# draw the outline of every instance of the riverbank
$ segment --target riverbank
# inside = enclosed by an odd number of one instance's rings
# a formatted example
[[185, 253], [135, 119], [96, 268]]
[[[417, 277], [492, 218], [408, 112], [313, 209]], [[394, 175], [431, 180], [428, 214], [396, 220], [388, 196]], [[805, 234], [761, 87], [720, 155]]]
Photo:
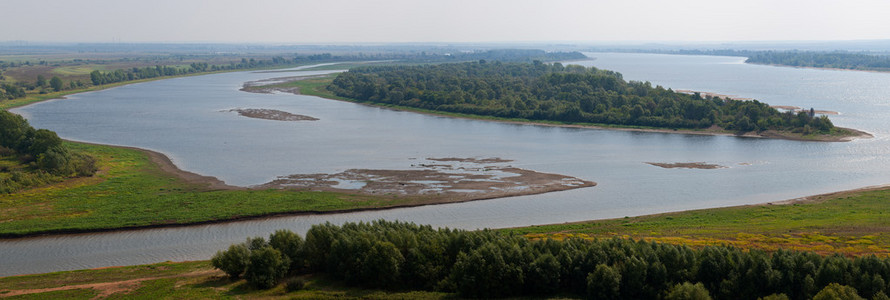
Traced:
[[748, 249], [757, 249], [772, 251], [780, 249], [804, 251], [811, 251], [824, 255], [840, 254], [848, 256], [860, 256], [875, 255], [890, 258], [890, 218], [885, 217], [890, 208], [890, 185], [882, 185], [757, 204], [694, 210], [630, 217], [503, 229], [502, 231], [525, 235], [531, 239], [550, 238], [558, 239], [571, 238], [592, 239], [618, 237], [691, 246], [728, 245]]
[[[653, 242], [687, 245], [696, 248], [711, 245], [729, 245], [745, 249], [812, 251], [826, 256], [840, 254], [853, 257], [876, 255], [880, 257], [890, 257], [890, 220], [885, 215], [890, 205], [886, 200], [890, 195], [889, 186], [877, 186], [760, 204], [686, 211], [615, 219], [501, 229], [501, 233], [524, 234], [528, 239], [603, 238], [629, 238]], [[247, 287], [244, 280], [230, 280], [221, 271], [213, 269], [207, 261], [195, 261], [69, 271], [4, 277], [0, 278], [0, 297], [27, 296], [43, 299], [70, 298], [91, 299], [100, 296], [199, 298], [215, 298], [235, 294], [246, 299], [259, 298], [269, 299], [286, 298], [342, 298], [380, 299], [396, 298], [428, 299], [454, 298], [452, 294], [409, 291], [389, 292], [349, 287], [323, 276], [310, 274], [297, 276], [306, 283], [300, 291], [287, 291], [287, 284], [280, 284], [268, 290], [257, 290]]]
[[858, 139], [873, 138], [872, 134], [851, 128], [835, 127], [830, 134], [804, 134], [787, 131], [768, 130], [760, 132], [746, 132], [742, 133], [725, 130], [716, 126], [704, 129], [676, 129], [633, 126], [580, 123], [566, 123], [562, 122], [504, 118], [445, 112], [394, 105], [386, 105], [355, 100], [337, 96], [325, 88], [334, 78], [336, 74], [309, 78], [301, 78], [286, 82], [267, 85], [263, 87], [268, 90], [277, 90], [281, 92], [301, 94], [371, 106], [431, 115], [467, 119], [491, 121], [511, 124], [575, 128], [614, 130], [640, 132], [683, 134], [721, 136], [732, 136], [750, 138], [762, 138], [820, 142], [846, 142]]

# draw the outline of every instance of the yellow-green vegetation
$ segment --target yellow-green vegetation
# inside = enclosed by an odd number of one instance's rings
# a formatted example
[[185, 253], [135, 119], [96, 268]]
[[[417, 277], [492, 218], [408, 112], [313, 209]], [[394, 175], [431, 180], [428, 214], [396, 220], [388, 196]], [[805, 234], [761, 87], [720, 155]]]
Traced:
[[692, 246], [719, 245], [730, 245], [742, 248], [756, 248], [770, 251], [780, 248], [792, 250], [811, 251], [823, 254], [840, 253], [853, 256], [869, 255], [873, 254], [884, 257], [890, 256], [890, 188], [866, 191], [844, 192], [818, 198], [808, 202], [779, 205], [758, 205], [708, 209], [617, 219], [505, 229], [534, 239], [579, 237], [588, 239], [612, 237], [616, 236]]
[[53, 273], [0, 278], [0, 296], [9, 299], [93, 299], [97, 297], [112, 299], [359, 299], [443, 299], [454, 298], [453, 294], [418, 291], [390, 292], [347, 287], [336, 281], [330, 280], [323, 276], [305, 275], [295, 278], [305, 282], [304, 288], [293, 291], [287, 291], [287, 284], [281, 284], [269, 290], [257, 290], [249, 287], [244, 280], [232, 280], [222, 272], [214, 269], [207, 261], [177, 263], [163, 263], [148, 265], [60, 272]]
[[187, 182], [161, 170], [143, 151], [107, 146], [66, 143], [73, 151], [85, 153], [97, 159], [99, 172], [91, 177], [70, 179], [58, 184], [26, 190], [11, 194], [0, 195], [0, 236], [10, 237], [49, 232], [71, 232], [133, 227], [196, 223], [292, 212], [323, 212], [362, 208], [373, 208], [406, 204], [419, 200], [392, 196], [357, 195], [327, 192], [275, 190], [209, 190], [205, 185]]

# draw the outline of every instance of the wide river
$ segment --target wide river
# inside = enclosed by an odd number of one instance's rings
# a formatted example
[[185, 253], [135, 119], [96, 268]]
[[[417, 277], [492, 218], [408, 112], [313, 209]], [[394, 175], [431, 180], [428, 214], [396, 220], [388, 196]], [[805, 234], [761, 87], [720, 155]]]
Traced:
[[[840, 190], [890, 183], [890, 73], [803, 69], [743, 64], [743, 58], [731, 57], [588, 53], [592, 60], [571, 63], [620, 71], [626, 80], [650, 81], [655, 85], [755, 98], [768, 103], [841, 112], [831, 118], [836, 125], [868, 131], [876, 137], [843, 143], [805, 142], [765, 139], [532, 126], [431, 116], [390, 110], [308, 96], [245, 93], [238, 90], [244, 82], [275, 77], [325, 73], [295, 70], [281, 73], [240, 72], [181, 78], [129, 85], [31, 105], [13, 111], [26, 117], [34, 127], [52, 129], [65, 139], [145, 148], [165, 153], [182, 169], [219, 178], [229, 184], [246, 186], [264, 183], [283, 175], [307, 173], [334, 173], [353, 168], [386, 169], [408, 169], [420, 160], [432, 157], [502, 158], [515, 160], [513, 166], [544, 172], [565, 174], [600, 183], [595, 187], [553, 193], [453, 204], [330, 215], [281, 217], [210, 225], [103, 233], [49, 236], [0, 241], [0, 276], [119, 265], [206, 259], [218, 250], [251, 236], [266, 236], [276, 229], [287, 228], [303, 233], [314, 223], [384, 219], [398, 220], [467, 229], [508, 227], [566, 222], [775, 201]], [[246, 118], [227, 110], [234, 108], [259, 108], [274, 109], [320, 118], [313, 122], [285, 122]], [[711, 170], [658, 168], [643, 162], [707, 162], [729, 167]]]

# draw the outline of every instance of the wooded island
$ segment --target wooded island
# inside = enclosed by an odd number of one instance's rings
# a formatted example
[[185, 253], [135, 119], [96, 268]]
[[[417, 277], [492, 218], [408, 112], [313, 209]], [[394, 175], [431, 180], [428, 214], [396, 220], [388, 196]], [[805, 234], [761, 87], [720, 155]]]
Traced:
[[537, 61], [533, 63], [479, 62], [407, 66], [378, 66], [355, 68], [336, 77], [328, 89], [338, 96], [365, 102], [400, 106], [445, 112], [513, 119], [627, 126], [639, 126], [674, 129], [720, 129], [736, 133], [759, 132], [770, 130], [806, 135], [817, 134], [838, 134], [838, 130], [827, 117], [805, 112], [781, 112], [760, 101], [744, 101], [679, 93], [659, 86], [653, 87], [650, 82], [625, 81], [620, 73], [577, 65], [547, 64]]

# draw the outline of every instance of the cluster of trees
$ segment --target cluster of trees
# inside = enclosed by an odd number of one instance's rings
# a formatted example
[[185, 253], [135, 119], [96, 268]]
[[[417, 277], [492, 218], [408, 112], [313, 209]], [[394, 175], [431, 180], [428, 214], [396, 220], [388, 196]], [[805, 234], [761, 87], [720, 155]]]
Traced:
[[486, 298], [537, 295], [574, 294], [596, 299], [679, 299], [691, 295], [702, 295], [719, 299], [756, 299], [769, 296], [775, 299], [810, 299], [821, 294], [844, 293], [875, 299], [886, 299], [888, 284], [884, 278], [890, 278], [890, 260], [871, 256], [852, 259], [837, 255], [825, 257], [812, 253], [780, 250], [770, 254], [759, 250], [746, 251], [725, 246], [707, 247], [697, 250], [689, 247], [615, 238], [598, 240], [571, 239], [563, 240], [530, 240], [524, 237], [491, 231], [469, 231], [441, 229], [400, 222], [377, 221], [370, 223], [347, 223], [339, 227], [330, 223], [312, 226], [304, 240], [292, 232], [284, 230], [273, 233], [268, 242], [261, 238], [254, 238], [217, 253], [212, 260], [213, 265], [234, 277], [243, 276], [256, 287], [269, 288], [288, 273], [323, 272], [350, 285], [372, 288], [433, 290], [458, 293], [462, 297]]
[[4, 83], [0, 89], [0, 100], [8, 100], [25, 97], [26, 93], [24, 87], [17, 86], [12, 84]]
[[[890, 53], [857, 52], [843, 51], [803, 51], [799, 50], [779, 51], [771, 50], [763, 51], [723, 49], [717, 50], [675, 50], [671, 51], [659, 50], [638, 50], [612, 49], [608, 52], [658, 53], [667, 54], [729, 56], [747, 57], [746, 63], [768, 64], [801, 67], [832, 68], [843, 69], [885, 71], [890, 70]], [[602, 51], [607, 49], [596, 49]]]
[[819, 117], [806, 113], [780, 112], [759, 101], [742, 101], [678, 93], [660, 86], [654, 87], [648, 82], [624, 81], [620, 73], [575, 65], [547, 64], [537, 61], [529, 63], [477, 62], [408, 66], [381, 66], [356, 68], [337, 76], [328, 89], [340, 96], [362, 101], [419, 108], [439, 111], [521, 119], [660, 127], [667, 128], [706, 128], [716, 125], [725, 129], [742, 132], [767, 130], [771, 129], [828, 133], [834, 126], [826, 116]]
[[579, 52], [548, 52], [543, 50], [533, 49], [495, 49], [491, 50], [466, 52], [462, 51], [458, 51], [442, 53], [424, 52], [412, 55], [407, 53], [401, 60], [405, 62], [416, 63], [429, 63], [460, 62], [484, 60], [507, 62], [532, 62], [536, 60], [548, 62], [553, 61], [560, 61], [586, 59], [587, 57]]
[[843, 51], [825, 52], [803, 51], [758, 51], [748, 55], [746, 62], [750, 63], [771, 64], [804, 67], [831, 68], [845, 69], [886, 71], [890, 70], [890, 55], [879, 55], [864, 53], [856, 53]]
[[0, 158], [14, 158], [22, 163], [26, 167], [22, 168], [5, 165], [0, 168], [0, 193], [10, 193], [27, 187], [54, 182], [63, 178], [93, 175], [97, 170], [95, 159], [87, 155], [70, 151], [62, 142], [55, 132], [44, 129], [33, 129], [23, 117], [0, 109]]
[[[276, 56], [265, 59], [241, 58], [240, 62], [233, 62], [226, 64], [212, 64], [205, 62], [197, 62], [184, 66], [171, 66], [161, 65], [146, 67], [136, 67], [105, 72], [97, 70], [90, 73], [90, 84], [97, 85], [168, 76], [173, 76], [209, 72], [250, 69], [315, 63], [374, 59], [379, 60], [393, 60], [408, 63], [453, 62], [481, 60], [489, 60], [530, 62], [534, 60], [548, 61], [582, 59], [587, 57], [578, 52], [547, 52], [542, 50], [522, 49], [497, 49], [493, 50], [462, 52], [463, 51], [441, 52], [443, 51], [381, 53], [370, 55], [361, 54], [335, 55], [328, 53], [301, 55], [296, 54], [291, 57]], [[67, 86], [56, 75], [48, 81], [41, 74], [35, 82], [19, 81], [13, 84], [6, 83], [0, 86], [0, 100], [14, 99], [25, 97], [26, 90], [40, 89], [41, 94], [52, 90], [57, 91], [84, 87], [86, 85], [78, 81], [70, 81]], [[30, 62], [21, 63], [0, 61], [0, 70], [17, 67], [30, 66]], [[98, 61], [75, 59], [74, 63], [91, 63], [104, 64], [108, 61]], [[196, 59], [193, 57], [179, 57], [183, 58]], [[41, 60], [41, 66], [47, 63]]]

